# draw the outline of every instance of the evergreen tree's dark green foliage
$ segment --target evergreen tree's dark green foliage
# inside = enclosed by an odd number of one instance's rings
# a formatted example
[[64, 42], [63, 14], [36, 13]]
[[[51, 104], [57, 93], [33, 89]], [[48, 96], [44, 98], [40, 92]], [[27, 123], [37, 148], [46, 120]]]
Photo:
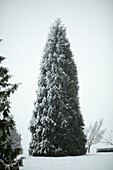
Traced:
[[21, 147], [17, 148], [18, 147], [14, 147], [14, 143], [15, 139], [13, 134], [16, 133], [16, 136], [18, 136], [18, 140], [20, 141], [20, 137], [18, 133], [16, 132], [16, 128], [15, 123], [13, 119], [13, 117], [10, 113], [10, 95], [16, 91], [18, 87], [18, 84], [13, 84], [9, 83], [9, 79], [12, 77], [7, 73], [9, 72], [7, 68], [1, 66], [2, 61], [5, 59], [4, 57], [0, 56], [0, 160], [4, 162], [4, 167], [6, 163], [7, 164], [8, 164], [12, 163], [17, 156], [18, 155], [20, 154]]
[[21, 144], [21, 139], [22, 141], [21, 136], [21, 134], [19, 134], [16, 128], [16, 127], [12, 130], [10, 130], [11, 137], [12, 143], [12, 147], [14, 151], [12, 152], [16, 155], [15, 156], [19, 154], [22, 154], [23, 152]]
[[77, 70], [70, 47], [70, 44], [66, 36], [66, 30], [64, 26], [59, 19], [51, 26], [46, 45], [44, 49], [44, 53], [42, 57], [41, 67], [39, 80], [38, 84], [37, 99], [35, 103], [35, 108], [30, 124], [30, 129], [32, 136], [31, 144], [30, 142], [29, 154], [35, 156], [56, 156], [75, 155], [79, 155], [87, 153], [85, 147], [86, 140], [85, 136], [83, 132], [84, 126], [83, 119], [80, 110], [78, 94], [79, 86], [78, 88], [78, 83]]

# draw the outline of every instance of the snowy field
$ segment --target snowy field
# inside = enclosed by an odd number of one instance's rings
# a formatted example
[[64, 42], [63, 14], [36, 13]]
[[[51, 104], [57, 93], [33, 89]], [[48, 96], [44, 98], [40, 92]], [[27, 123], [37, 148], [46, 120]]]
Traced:
[[25, 160], [24, 161], [24, 166], [20, 168], [22, 169], [20, 170], [113, 170], [113, 153], [101, 153], [97, 154], [88, 154], [84, 156], [65, 157], [35, 157], [27, 156]]

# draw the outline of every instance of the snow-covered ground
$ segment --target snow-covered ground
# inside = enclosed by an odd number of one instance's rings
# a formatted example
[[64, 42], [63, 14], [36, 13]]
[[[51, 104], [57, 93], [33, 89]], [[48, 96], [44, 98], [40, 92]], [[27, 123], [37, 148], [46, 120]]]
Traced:
[[101, 153], [97, 154], [87, 154], [83, 156], [65, 157], [36, 157], [26, 156], [26, 159], [24, 161], [24, 166], [20, 168], [22, 169], [20, 170], [113, 170], [113, 153]]

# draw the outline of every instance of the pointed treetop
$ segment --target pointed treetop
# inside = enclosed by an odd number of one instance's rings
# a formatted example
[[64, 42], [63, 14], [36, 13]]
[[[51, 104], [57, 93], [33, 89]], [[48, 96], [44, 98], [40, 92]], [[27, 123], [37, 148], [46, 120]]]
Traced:
[[[54, 29], [55, 30], [57, 30], [61, 28], [61, 30], [62, 28], [65, 33], [66, 29], [66, 28], [64, 24], [62, 24], [61, 18], [57, 18], [50, 28], [50, 33], [52, 33]], [[57, 29], [55, 29], [55, 28], [56, 28]]]
[[55, 21], [56, 26], [57, 25], [60, 25], [62, 21], [61, 22], [61, 18], [57, 18]]

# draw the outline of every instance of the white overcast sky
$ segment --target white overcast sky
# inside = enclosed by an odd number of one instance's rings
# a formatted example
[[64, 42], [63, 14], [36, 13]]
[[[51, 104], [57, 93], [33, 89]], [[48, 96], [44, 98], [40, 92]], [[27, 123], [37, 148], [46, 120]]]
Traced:
[[56, 18], [60, 18], [67, 28], [67, 36], [71, 44], [71, 48], [74, 55], [74, 59], [77, 64], [79, 83], [80, 88], [79, 92], [81, 109], [86, 125], [88, 125], [98, 119], [103, 118], [104, 120], [104, 126], [110, 131], [113, 127], [113, 52], [113, 0], [0, 0], [0, 36], [4, 41], [0, 45], [0, 54], [8, 58], [3, 63], [3, 65], [8, 67], [11, 75], [13, 75], [12, 82], [23, 82], [12, 97], [12, 113], [16, 121], [18, 131], [22, 134], [23, 144], [25, 150], [28, 149], [28, 145], [30, 140], [30, 135], [28, 128], [34, 106], [33, 104], [36, 99], [36, 93], [39, 70], [42, 53], [46, 42], [49, 28]]

